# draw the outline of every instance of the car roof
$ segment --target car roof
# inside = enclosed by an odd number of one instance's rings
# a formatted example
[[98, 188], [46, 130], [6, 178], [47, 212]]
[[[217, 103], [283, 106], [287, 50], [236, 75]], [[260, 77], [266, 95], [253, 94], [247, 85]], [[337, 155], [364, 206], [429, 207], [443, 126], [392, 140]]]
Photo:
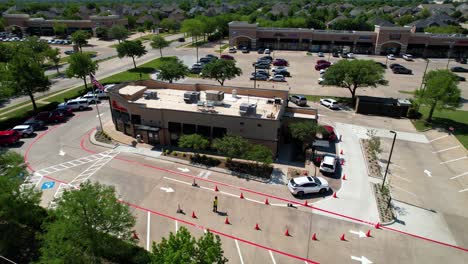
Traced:
[[294, 182], [301, 185], [307, 183], [311, 182], [315, 182], [313, 178], [309, 176], [301, 176], [303, 177], [298, 177], [294, 178]]
[[16, 133], [17, 133], [17, 131], [11, 130], [7, 130], [5, 131], [0, 131], [0, 136], [7, 136], [12, 135]]
[[30, 125], [20, 125], [13, 127], [13, 129], [26, 129], [30, 127]]
[[336, 160], [336, 157], [328, 155], [325, 155], [323, 159], [323, 162], [327, 164], [335, 164]]
[[334, 103], [337, 103], [337, 101], [333, 99], [329, 98], [324, 98], [324, 100], [327, 100]]
[[329, 132], [329, 133], [334, 132], [334, 128], [333, 127], [328, 125], [324, 125], [323, 128]]

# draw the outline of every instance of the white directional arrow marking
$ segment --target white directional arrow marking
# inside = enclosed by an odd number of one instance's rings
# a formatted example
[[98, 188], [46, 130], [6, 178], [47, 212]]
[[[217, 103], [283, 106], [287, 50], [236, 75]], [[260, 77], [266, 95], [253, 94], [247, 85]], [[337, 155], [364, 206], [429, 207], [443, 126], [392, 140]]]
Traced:
[[432, 177], [432, 176], [431, 172], [425, 169], [424, 172], [428, 177]]
[[59, 154], [60, 156], [64, 156], [66, 153], [61, 149], [60, 148]]
[[160, 189], [166, 192], [167, 193], [174, 192], [174, 189], [173, 189], [169, 187], [161, 187]]
[[176, 168], [179, 170], [183, 172], [189, 172], [189, 169], [187, 168]]
[[359, 231], [349, 230], [350, 233], [358, 235], [360, 238], [366, 237], [366, 235], [363, 231]]
[[369, 264], [374, 263], [368, 259], [364, 256], [361, 256], [361, 258], [353, 256], [351, 256], [351, 259], [354, 260], [361, 262], [363, 264]]

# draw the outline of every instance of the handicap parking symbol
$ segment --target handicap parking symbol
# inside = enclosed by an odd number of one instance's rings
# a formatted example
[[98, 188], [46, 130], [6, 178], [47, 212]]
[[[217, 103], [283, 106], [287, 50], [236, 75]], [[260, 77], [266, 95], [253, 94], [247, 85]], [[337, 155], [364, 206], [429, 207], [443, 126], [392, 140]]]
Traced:
[[44, 182], [41, 187], [42, 190], [49, 189], [53, 188], [55, 184], [55, 182], [53, 181], [49, 181], [51, 182]]

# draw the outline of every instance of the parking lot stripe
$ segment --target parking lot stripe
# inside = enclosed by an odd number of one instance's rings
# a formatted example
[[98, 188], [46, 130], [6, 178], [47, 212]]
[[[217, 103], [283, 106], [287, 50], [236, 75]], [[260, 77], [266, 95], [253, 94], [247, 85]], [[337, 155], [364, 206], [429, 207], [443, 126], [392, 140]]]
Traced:
[[149, 211], [147, 213], [147, 233], [146, 250], [150, 251], [148, 250], [150, 250], [150, 221], [151, 215]]
[[450, 178], [451, 180], [461, 177], [465, 175], [468, 175], [468, 172], [467, 172], [460, 174]]
[[235, 240], [235, 242], [239, 256], [241, 264], [244, 264], [243, 258], [241, 253], [239, 245], [237, 240]]
[[412, 182], [412, 181], [403, 177], [399, 176], [395, 174], [391, 174], [391, 175], [401, 179], [408, 182]]
[[269, 251], [273, 264], [276, 264], [276, 261], [271, 250], [269, 250]]
[[402, 191], [409, 194], [415, 196], [413, 197], [417, 197], [417, 195], [402, 188], [395, 185], [391, 185], [392, 187]]
[[449, 136], [450, 135], [445, 135], [431, 140], [428, 142], [433, 142], [444, 138]]
[[453, 162], [460, 160], [462, 160], [468, 158], [468, 156], [463, 156], [465, 157], [459, 157], [461, 158], [454, 159], [447, 161], [442, 162], [439, 164], [445, 164]]
[[463, 192], [468, 191], [468, 187], [467, 189], [464, 189], [459, 191], [460, 193]]
[[459, 145], [457, 146], [456, 146], [444, 149], [437, 151], [431, 152], [434, 153], [439, 153], [454, 149], [458, 148], [461, 146]]
[[175, 233], [179, 232], [178, 231], [178, 222], [179, 221], [175, 220]]

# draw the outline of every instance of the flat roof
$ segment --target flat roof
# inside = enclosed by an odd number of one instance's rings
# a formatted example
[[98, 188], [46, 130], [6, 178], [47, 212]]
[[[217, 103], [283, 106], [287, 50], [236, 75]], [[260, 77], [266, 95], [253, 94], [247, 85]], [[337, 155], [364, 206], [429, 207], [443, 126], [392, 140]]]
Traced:
[[[184, 100], [184, 93], [193, 91], [170, 89], [148, 89], [145, 91], [152, 91], [157, 92], [157, 99], [146, 99], [142, 97], [132, 102], [145, 105], [148, 108], [187, 111], [199, 113], [212, 114], [256, 118], [262, 119], [277, 120], [280, 110], [282, 106], [269, 103], [273, 98], [238, 95], [234, 97], [230, 94], [225, 93], [223, 103], [214, 103], [207, 104], [206, 95], [206, 91], [200, 91], [200, 102], [204, 102], [204, 104], [198, 103], [186, 103]], [[241, 115], [239, 110], [242, 103], [256, 104], [256, 115]], [[138, 89], [131, 85], [129, 89], [128, 86], [121, 89], [118, 93], [122, 94], [122, 89], [132, 91]], [[145, 86], [136, 86], [140, 88]]]
[[126, 85], [128, 86], [123, 87], [120, 89], [118, 91], [119, 94], [127, 96], [133, 96], [133, 95], [146, 89], [146, 87], [147, 86]]

